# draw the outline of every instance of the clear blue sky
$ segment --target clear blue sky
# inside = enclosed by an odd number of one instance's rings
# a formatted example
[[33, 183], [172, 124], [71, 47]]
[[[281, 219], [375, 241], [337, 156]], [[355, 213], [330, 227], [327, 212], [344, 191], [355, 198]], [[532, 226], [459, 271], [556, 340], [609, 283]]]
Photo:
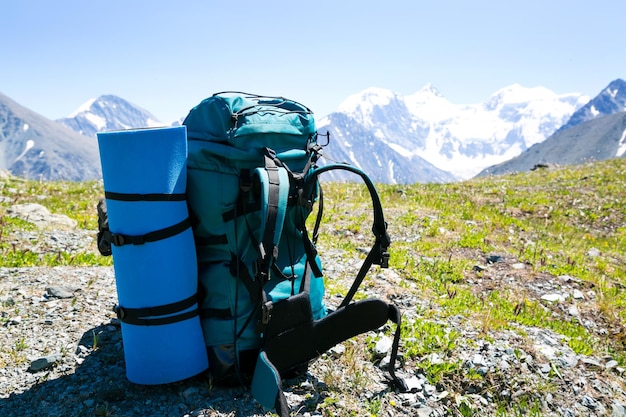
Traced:
[[317, 1], [109, 0], [0, 0], [0, 91], [21, 104], [51, 119], [67, 116], [88, 99], [104, 94], [115, 94], [147, 110], [165, 123], [185, 116], [191, 107], [216, 91], [231, 90], [286, 96], [301, 101], [321, 117], [333, 111], [346, 97], [371, 86], [385, 88], [401, 94], [412, 94], [431, 82], [449, 101], [459, 104], [481, 103], [496, 90], [516, 82], [527, 87], [544, 86], [558, 93], [579, 92], [593, 97], [615, 78], [626, 78], [626, 1], [616, 0], [495, 0], [491, 1], [431, 0], [321, 0]]

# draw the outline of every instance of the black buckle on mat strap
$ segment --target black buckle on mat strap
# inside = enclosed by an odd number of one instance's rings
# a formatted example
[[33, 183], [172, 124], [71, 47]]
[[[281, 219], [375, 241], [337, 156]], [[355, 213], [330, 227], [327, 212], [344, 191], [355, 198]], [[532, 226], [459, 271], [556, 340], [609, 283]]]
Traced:
[[164, 239], [174, 236], [182, 232], [191, 227], [191, 222], [189, 218], [187, 218], [182, 221], [174, 225], [142, 235], [128, 235], [116, 233], [111, 233], [111, 242], [117, 247], [129, 244], [139, 245]]
[[197, 304], [197, 295], [195, 294], [186, 299], [173, 303], [154, 307], [136, 308], [126, 308], [118, 305], [113, 308], [118, 318], [121, 322], [128, 324], [149, 326], [152, 325], [162, 325], [174, 323], [186, 320], [199, 314], [198, 308], [182, 313], [180, 312], [190, 308]]

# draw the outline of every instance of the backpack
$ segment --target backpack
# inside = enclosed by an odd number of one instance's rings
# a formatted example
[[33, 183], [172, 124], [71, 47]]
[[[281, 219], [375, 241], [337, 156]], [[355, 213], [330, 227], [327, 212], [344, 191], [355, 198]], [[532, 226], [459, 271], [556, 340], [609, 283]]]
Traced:
[[[322, 150], [312, 111], [294, 100], [235, 92], [224, 92], [208, 97], [192, 109], [183, 122], [187, 129], [188, 150], [187, 169], [187, 198], [198, 259], [200, 317], [209, 359], [209, 373], [216, 384], [250, 384], [252, 394], [265, 408], [275, 408], [282, 417], [290, 414], [282, 389], [281, 379], [306, 371], [308, 363], [335, 345], [354, 336], [380, 327], [390, 320], [397, 324], [389, 365], [390, 381], [406, 391], [406, 383], [394, 373], [400, 335], [401, 315], [398, 308], [378, 299], [351, 301], [372, 265], [388, 266], [390, 240], [379, 197], [370, 178], [358, 168], [345, 164], [317, 166]], [[331, 169], [347, 170], [361, 177], [370, 192], [374, 217], [372, 231], [376, 239], [340, 306], [333, 312], [324, 305], [324, 281], [322, 264], [316, 246], [323, 209], [323, 193], [318, 177]], [[307, 220], [317, 203], [317, 215], [311, 234], [307, 229]]]

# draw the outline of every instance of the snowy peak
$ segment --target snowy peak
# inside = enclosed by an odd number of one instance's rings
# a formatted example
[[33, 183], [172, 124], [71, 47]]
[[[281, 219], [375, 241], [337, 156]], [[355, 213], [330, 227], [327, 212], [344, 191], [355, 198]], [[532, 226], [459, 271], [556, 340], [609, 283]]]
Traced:
[[103, 95], [97, 98], [91, 99], [84, 103], [68, 117], [57, 120], [59, 122], [69, 127], [75, 131], [86, 136], [93, 137], [99, 132], [103, 131], [120, 130], [135, 128], [165, 126], [159, 121], [149, 112], [121, 98], [114, 95]]
[[451, 103], [430, 83], [414, 94], [402, 97], [408, 110], [413, 116], [420, 119], [435, 120], [442, 120], [450, 117], [453, 113], [457, 112], [460, 106]]
[[[590, 99], [578, 93], [559, 95], [544, 87], [527, 88], [517, 84], [510, 85], [497, 91], [484, 103], [462, 105], [454, 104], [445, 99], [431, 83], [412, 95], [402, 96], [391, 91], [377, 88], [370, 88], [348, 98], [338, 110], [344, 117], [330, 117], [323, 119], [319, 125], [333, 132], [337, 145], [334, 158], [356, 161], [371, 159], [373, 153], [384, 153], [386, 161], [392, 161], [394, 177], [402, 171], [403, 177], [391, 178], [390, 174], [376, 180], [388, 182], [412, 181], [423, 182], [447, 180], [442, 172], [448, 173], [452, 177], [464, 179], [472, 177], [485, 168], [515, 157], [533, 144], [543, 141], [565, 122], [581, 106]], [[428, 174], [437, 173], [432, 178], [412, 176], [411, 172], [423, 175], [411, 169], [419, 157], [433, 165]], [[389, 172], [382, 162], [377, 164]]]
[[338, 112], [356, 114], [360, 114], [365, 117], [366, 117], [372, 114], [375, 108], [387, 106], [393, 102], [398, 100], [398, 96], [390, 90], [372, 87], [365, 90], [357, 94], [350, 96], [339, 105]]
[[564, 126], [559, 129], [559, 131], [567, 129], [577, 125], [594, 119], [600, 117], [620, 112], [626, 111], [626, 82], [620, 78], [613, 81], [595, 97], [575, 112]]
[[416, 93], [417, 94], [428, 97], [429, 96], [439, 97], [443, 98], [443, 96], [435, 87], [432, 83], [429, 83]]

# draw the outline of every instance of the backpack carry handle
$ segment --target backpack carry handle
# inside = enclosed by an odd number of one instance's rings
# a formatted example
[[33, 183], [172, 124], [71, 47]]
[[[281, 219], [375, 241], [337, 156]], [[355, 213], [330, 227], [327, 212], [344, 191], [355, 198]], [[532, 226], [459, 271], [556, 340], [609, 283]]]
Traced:
[[[256, 100], [260, 104], [265, 104], [275, 106], [277, 105], [274, 103], [263, 103], [264, 99], [271, 100], [279, 100], [284, 103], [293, 103], [303, 108], [305, 110], [299, 112], [302, 113], [313, 114], [313, 111], [306, 106], [300, 103], [290, 99], [280, 96], [275, 96], [261, 95], [236, 91], [224, 91], [213, 94], [213, 96], [227, 95], [228, 94], [240, 95], [245, 98]], [[239, 115], [250, 108], [245, 108], [238, 111]]]

